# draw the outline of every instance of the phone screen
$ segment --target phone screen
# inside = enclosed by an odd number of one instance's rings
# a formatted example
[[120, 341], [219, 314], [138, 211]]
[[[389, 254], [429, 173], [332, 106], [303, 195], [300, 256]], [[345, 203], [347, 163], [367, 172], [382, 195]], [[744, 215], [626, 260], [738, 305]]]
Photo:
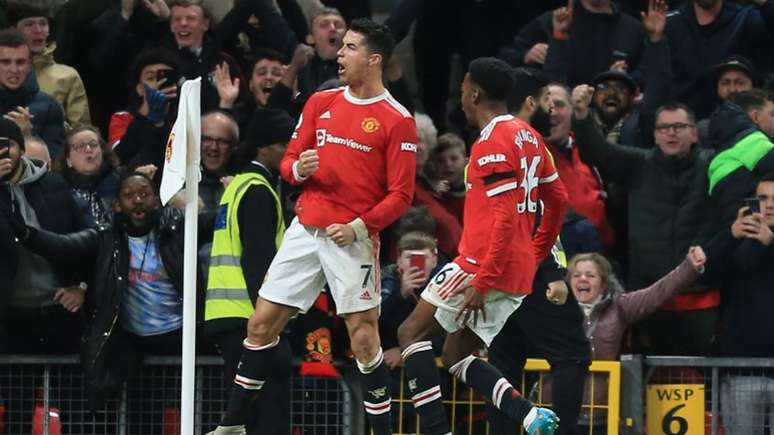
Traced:
[[[6, 149], [10, 148], [10, 139], [6, 138], [0, 138], [0, 151], [4, 149]], [[6, 156], [2, 157], [4, 158], [8, 157]]]
[[746, 198], [744, 201], [744, 205], [750, 209], [747, 212], [747, 214], [758, 213], [760, 212], [760, 203], [758, 198], [756, 197], [752, 197], [750, 198]]
[[410, 259], [410, 266], [415, 267], [422, 271], [426, 270], [425, 269], [426, 263], [426, 257], [423, 253], [421, 254], [411, 254]]
[[157, 71], [156, 75], [157, 82], [165, 78], [166, 82], [161, 86], [166, 87], [173, 86], [177, 86], [179, 81], [179, 75], [177, 71], [173, 69], [162, 69]]

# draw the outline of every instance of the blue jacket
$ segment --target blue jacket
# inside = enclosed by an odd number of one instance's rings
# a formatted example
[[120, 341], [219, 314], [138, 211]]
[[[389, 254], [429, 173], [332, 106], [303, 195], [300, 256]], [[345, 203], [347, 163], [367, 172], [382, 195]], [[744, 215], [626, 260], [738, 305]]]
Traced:
[[40, 91], [34, 72], [30, 72], [22, 86], [15, 90], [0, 88], [0, 113], [4, 114], [12, 110], [16, 110], [17, 106], [28, 107], [34, 117], [32, 121], [34, 134], [42, 138], [48, 147], [52, 159], [56, 158], [64, 142], [64, 114], [60, 105], [52, 96]]
[[[397, 330], [400, 325], [409, 315], [417, 304], [421, 291], [416, 291], [416, 298], [403, 298], [401, 294], [401, 277], [396, 265], [393, 264], [386, 267], [382, 271], [381, 286], [381, 311], [379, 320], [380, 328], [380, 337], [383, 349], [389, 349], [398, 346], [397, 334]], [[422, 290], [430, 280], [447, 263], [440, 260], [439, 262], [429, 275], [427, 282], [422, 286]]]

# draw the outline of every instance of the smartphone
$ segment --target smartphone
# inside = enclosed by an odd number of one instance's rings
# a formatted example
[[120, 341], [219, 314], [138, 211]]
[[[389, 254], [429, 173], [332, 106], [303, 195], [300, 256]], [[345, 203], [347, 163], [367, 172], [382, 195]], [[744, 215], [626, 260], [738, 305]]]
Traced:
[[[8, 138], [0, 138], [0, 152], [1, 150], [10, 148], [10, 139]], [[8, 157], [6, 152], [5, 154], [4, 152], [4, 158]]]
[[410, 253], [410, 266], [417, 268], [424, 273], [426, 264], [426, 257], [424, 253]]
[[748, 198], [745, 198], [744, 201], [743, 205], [749, 208], [749, 210], [745, 213], [747, 214], [760, 213], [760, 202], [758, 198], [756, 197], [752, 197]]
[[163, 79], [167, 79], [163, 86], [168, 87], [173, 85], [175, 86], [179, 86], [180, 76], [178, 71], [174, 69], [160, 69], [162, 70], [157, 70], [156, 77], [157, 82]]

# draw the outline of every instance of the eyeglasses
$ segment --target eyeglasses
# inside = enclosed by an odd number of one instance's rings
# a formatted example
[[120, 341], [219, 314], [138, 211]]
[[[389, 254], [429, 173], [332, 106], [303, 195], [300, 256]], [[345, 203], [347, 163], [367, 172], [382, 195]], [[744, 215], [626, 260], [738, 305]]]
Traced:
[[229, 148], [233, 145], [233, 141], [229, 139], [216, 138], [208, 136], [202, 136], [201, 142], [202, 146], [216, 146], [222, 148]]
[[673, 128], [676, 133], [684, 131], [689, 128], [694, 127], [694, 124], [684, 123], [673, 123], [669, 124], [656, 124], [655, 129], [658, 133], [665, 134], [669, 132]]
[[80, 143], [71, 145], [71, 149], [75, 151], [82, 152], [86, 150], [87, 148], [90, 150], [94, 150], [99, 149], [101, 148], [101, 144], [99, 142], [95, 141], [90, 141], [88, 142]]

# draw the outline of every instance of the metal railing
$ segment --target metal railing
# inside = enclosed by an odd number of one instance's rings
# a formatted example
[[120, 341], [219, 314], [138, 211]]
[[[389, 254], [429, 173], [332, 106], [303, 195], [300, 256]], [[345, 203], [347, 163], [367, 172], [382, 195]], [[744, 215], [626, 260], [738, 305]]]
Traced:
[[[104, 408], [94, 414], [89, 411], [82, 372], [77, 357], [37, 356], [0, 356], [0, 434], [43, 434], [47, 435], [68, 434], [128, 434], [147, 433], [167, 435], [179, 432], [180, 405], [180, 357], [147, 357], [140, 373], [129, 380], [119, 396], [106, 401]], [[290, 383], [291, 434], [342, 435], [361, 433], [353, 420], [357, 418], [353, 408], [354, 399], [350, 386], [342, 379], [304, 377], [293, 374]], [[217, 426], [225, 406], [222, 367], [222, 359], [218, 357], [198, 357], [196, 361], [195, 416], [195, 433], [203, 433]]]
[[721, 358], [657, 356], [624, 356], [622, 361], [625, 374], [624, 394], [636, 398], [632, 403], [626, 403], [623, 412], [625, 424], [623, 434], [635, 434], [672, 433], [676, 434], [699, 433], [710, 435], [754, 435], [774, 432], [774, 360], [765, 358]]
[[[442, 391], [444, 404], [455, 434], [490, 434], [490, 430], [486, 417], [483, 399], [469, 388], [460, 384], [444, 370], [442, 370]], [[588, 434], [593, 434], [594, 415], [599, 411], [603, 411], [607, 429], [605, 433], [612, 435], [618, 435], [619, 431], [620, 399], [621, 379], [620, 363], [616, 361], [594, 361], [590, 367], [590, 378], [603, 377], [607, 385], [607, 401], [603, 403], [594, 403], [595, 396], [593, 389], [598, 382], [588, 382], [592, 387], [582, 406], [584, 412], [592, 416]], [[393, 385], [393, 429], [397, 435], [419, 434], [419, 418], [415, 415], [413, 405], [406, 384], [404, 373], [402, 367], [396, 374]], [[544, 360], [529, 359], [526, 364], [520, 388], [522, 392], [532, 391], [530, 397], [536, 404], [551, 407], [550, 401], [542, 395], [543, 384], [550, 369], [548, 362]]]

